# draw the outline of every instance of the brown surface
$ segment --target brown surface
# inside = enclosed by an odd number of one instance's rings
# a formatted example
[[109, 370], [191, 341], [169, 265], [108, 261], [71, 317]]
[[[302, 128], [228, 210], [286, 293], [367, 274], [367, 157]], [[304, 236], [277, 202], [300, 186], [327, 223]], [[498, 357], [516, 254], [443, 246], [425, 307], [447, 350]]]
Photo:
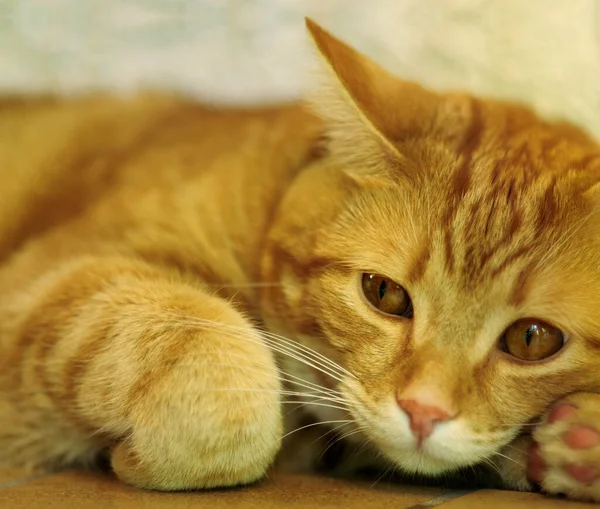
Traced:
[[494, 509], [499, 508], [522, 509], [576, 509], [593, 508], [598, 509], [600, 506], [595, 504], [574, 502], [548, 497], [538, 494], [507, 491], [482, 490], [474, 492], [465, 497], [459, 499], [455, 499], [443, 505], [443, 509]]
[[347, 509], [389, 508], [398, 509], [437, 507], [442, 506], [446, 509], [541, 508], [557, 509], [599, 507], [592, 504], [582, 504], [547, 498], [539, 494], [490, 491], [480, 491], [468, 493], [427, 488], [396, 486], [380, 483], [374, 487], [367, 483], [354, 483], [328, 478], [285, 475], [277, 475], [259, 485], [245, 489], [186, 493], [168, 493], [146, 492], [131, 488], [106, 475], [87, 473], [66, 473], [43, 476], [23, 476], [22, 472], [0, 471], [0, 508], [21, 509], [51, 508], [70, 509], [142, 508], [147, 509], [161, 508], [180, 509], [209, 507], [214, 509], [247, 508], [269, 509], [283, 507], [298, 509], [343, 507]]
[[3, 485], [13, 481], [27, 477], [29, 474], [28, 472], [17, 470], [8, 470], [0, 468], [0, 490], [3, 486]]

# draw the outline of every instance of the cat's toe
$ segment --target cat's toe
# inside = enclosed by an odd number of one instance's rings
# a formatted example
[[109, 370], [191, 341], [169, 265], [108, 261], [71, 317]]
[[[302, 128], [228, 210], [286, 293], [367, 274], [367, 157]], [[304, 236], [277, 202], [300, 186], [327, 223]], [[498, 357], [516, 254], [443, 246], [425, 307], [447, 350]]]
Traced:
[[577, 394], [561, 401], [552, 408], [543, 423], [534, 432], [535, 445], [530, 450], [527, 472], [530, 479], [550, 494], [564, 494], [571, 499], [600, 501], [600, 429], [596, 426], [600, 421], [600, 396], [595, 394]]
[[585, 484], [587, 485], [593, 483], [599, 478], [600, 472], [597, 467], [591, 465], [579, 464], [572, 463], [564, 466], [564, 471], [574, 480], [579, 483]]
[[527, 467], [527, 476], [531, 482], [535, 483], [536, 485], [540, 485], [544, 478], [546, 470], [546, 465], [540, 453], [538, 444], [534, 442], [530, 449], [528, 462]]
[[550, 412], [547, 419], [549, 424], [557, 422], [571, 419], [576, 412], [578, 408], [574, 405], [569, 403], [564, 402], [560, 402], [553, 407]]
[[564, 436], [564, 441], [571, 449], [589, 449], [596, 446], [600, 443], [600, 432], [596, 429], [585, 426], [581, 426], [575, 425], [566, 432]]

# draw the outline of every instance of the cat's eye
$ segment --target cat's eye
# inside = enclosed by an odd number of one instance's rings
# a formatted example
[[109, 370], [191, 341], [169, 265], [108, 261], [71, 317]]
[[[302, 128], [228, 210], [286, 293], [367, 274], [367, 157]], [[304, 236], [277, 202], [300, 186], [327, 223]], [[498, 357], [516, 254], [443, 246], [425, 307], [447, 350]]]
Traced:
[[413, 309], [411, 300], [405, 289], [389, 278], [379, 275], [371, 273], [364, 273], [362, 277], [362, 289], [366, 298], [375, 308], [384, 313], [409, 318], [413, 316]]
[[561, 349], [565, 342], [565, 336], [562, 331], [547, 323], [538, 320], [528, 319], [523, 319], [514, 323], [506, 329], [501, 339], [501, 346], [504, 351], [513, 356], [521, 360], [528, 361], [538, 361], [550, 357]]

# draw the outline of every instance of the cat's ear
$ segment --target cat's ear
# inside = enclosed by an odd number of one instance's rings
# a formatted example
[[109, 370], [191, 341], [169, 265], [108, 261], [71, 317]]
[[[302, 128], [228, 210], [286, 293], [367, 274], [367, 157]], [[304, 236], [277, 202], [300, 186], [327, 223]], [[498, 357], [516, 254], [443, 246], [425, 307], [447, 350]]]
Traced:
[[386, 162], [402, 161], [402, 156], [397, 146], [398, 142], [430, 129], [435, 119], [439, 101], [439, 96], [413, 83], [400, 80], [361, 53], [347, 45], [307, 18], [306, 25], [322, 57], [327, 76], [323, 87], [318, 90], [311, 102], [321, 117], [325, 119], [331, 131], [333, 149], [338, 148], [338, 153], [353, 156], [355, 165], [362, 165], [364, 171], [379, 173]]

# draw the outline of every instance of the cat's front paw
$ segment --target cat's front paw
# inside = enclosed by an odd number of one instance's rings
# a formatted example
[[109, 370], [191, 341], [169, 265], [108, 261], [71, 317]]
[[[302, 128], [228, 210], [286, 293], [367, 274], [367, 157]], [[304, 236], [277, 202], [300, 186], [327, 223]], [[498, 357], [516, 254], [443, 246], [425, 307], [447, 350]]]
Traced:
[[600, 395], [589, 393], [577, 393], [559, 401], [551, 408], [542, 424], [533, 433], [534, 443], [530, 450], [527, 472], [529, 478], [549, 494], [563, 494], [572, 499], [600, 502]]
[[212, 322], [209, 328], [199, 320], [195, 328], [166, 329], [153, 349], [145, 373], [138, 368], [137, 381], [127, 393], [127, 427], [111, 452], [111, 464], [117, 476], [122, 480], [137, 487], [161, 490], [181, 490], [236, 486], [255, 482], [265, 475], [279, 449], [283, 431], [280, 378], [273, 355], [262, 336], [249, 322], [226, 303], [212, 302], [220, 313], [221, 322]]

